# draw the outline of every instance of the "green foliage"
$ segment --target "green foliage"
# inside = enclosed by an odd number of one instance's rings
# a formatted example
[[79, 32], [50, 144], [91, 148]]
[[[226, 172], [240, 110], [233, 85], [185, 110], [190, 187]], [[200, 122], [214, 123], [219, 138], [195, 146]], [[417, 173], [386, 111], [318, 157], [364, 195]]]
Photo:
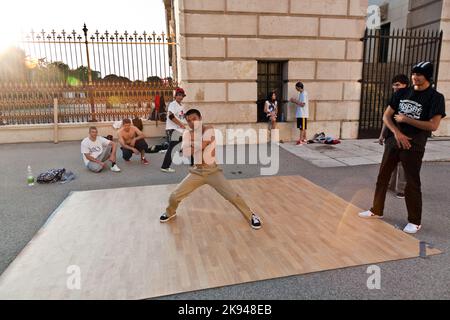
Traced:
[[[25, 52], [18, 48], [11, 48], [0, 55], [0, 82], [49, 82], [72, 83], [88, 82], [88, 68], [85, 66], [80, 66], [75, 69], [71, 69], [68, 65], [60, 61], [57, 61], [49, 63], [44, 59], [33, 60], [26, 56]], [[91, 69], [92, 80], [95, 81], [101, 79], [100, 73]]]

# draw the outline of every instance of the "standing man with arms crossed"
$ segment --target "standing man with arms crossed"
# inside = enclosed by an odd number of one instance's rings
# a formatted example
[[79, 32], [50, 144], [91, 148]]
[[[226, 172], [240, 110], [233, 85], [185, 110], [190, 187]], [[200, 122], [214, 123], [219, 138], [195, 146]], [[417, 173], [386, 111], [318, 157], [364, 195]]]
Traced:
[[178, 145], [181, 141], [181, 136], [185, 128], [184, 122], [184, 108], [182, 104], [182, 101], [186, 95], [184, 90], [181, 88], [177, 88], [175, 94], [175, 99], [169, 104], [167, 114], [166, 128], [166, 132], [168, 139], [169, 147], [165, 155], [163, 163], [161, 167], [161, 171], [168, 173], [172, 173], [176, 171], [170, 167], [172, 163], [172, 151], [176, 145]]
[[405, 190], [405, 198], [408, 214], [408, 223], [402, 231], [413, 234], [421, 230], [422, 206], [422, 199], [420, 173], [426, 142], [432, 131], [436, 131], [439, 127], [441, 119], [445, 117], [445, 97], [431, 86], [431, 82], [433, 74], [433, 65], [429, 62], [420, 62], [412, 68], [412, 80], [413, 86], [394, 98], [384, 113], [383, 120], [390, 131], [385, 142], [385, 149], [378, 176], [372, 209], [358, 214], [362, 218], [383, 218], [385, 199], [390, 178], [399, 161], [403, 164], [407, 182]]
[[207, 184], [212, 187], [235, 206], [249, 223], [253, 229], [261, 229], [261, 219], [255, 214], [254, 214], [245, 202], [226, 179], [221, 168], [217, 166], [215, 159], [215, 142], [214, 127], [203, 125], [201, 113], [196, 109], [191, 109], [186, 112], [186, 117], [190, 130], [184, 130], [182, 144], [183, 156], [187, 157], [194, 156], [194, 165], [190, 170], [189, 174], [177, 187], [171, 194], [169, 198], [169, 203], [165, 213], [160, 216], [160, 222], [164, 223], [170, 220], [176, 216], [176, 211], [181, 201], [200, 186]]

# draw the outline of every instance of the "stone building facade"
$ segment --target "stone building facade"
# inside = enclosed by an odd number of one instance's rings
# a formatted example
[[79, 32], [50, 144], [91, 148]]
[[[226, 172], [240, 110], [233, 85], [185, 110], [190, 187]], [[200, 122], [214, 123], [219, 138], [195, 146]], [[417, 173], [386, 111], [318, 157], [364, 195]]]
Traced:
[[[359, 115], [360, 83], [362, 64], [362, 44], [360, 40], [364, 32], [367, 0], [175, 0], [168, 3], [172, 7], [169, 28], [175, 31], [180, 45], [177, 54], [178, 78], [187, 91], [186, 103], [190, 106], [198, 106], [209, 122], [214, 123], [220, 128], [266, 128], [266, 123], [258, 123], [258, 64], [268, 61], [278, 61], [282, 63], [282, 91], [283, 101], [294, 95], [296, 81], [303, 81], [310, 98], [310, 133], [321, 131], [344, 138], [356, 138]], [[294, 107], [285, 102], [283, 108], [287, 122], [280, 125], [281, 138], [289, 140], [298, 133], [294, 129]]]
[[[310, 99], [310, 112], [309, 135], [322, 131], [328, 134], [345, 139], [358, 137], [361, 88], [363, 45], [360, 39], [364, 34], [368, 0], [165, 0], [169, 29], [176, 34], [179, 47], [173, 57], [177, 62], [177, 75], [180, 85], [187, 90], [186, 105], [198, 107], [203, 113], [207, 122], [214, 123], [218, 129], [237, 128], [266, 128], [267, 124], [259, 121], [258, 112], [262, 106], [257, 104], [268, 88], [261, 85], [261, 70], [265, 63], [277, 63], [280, 67], [279, 78], [285, 122], [279, 125], [281, 139], [292, 140], [296, 137], [294, 106], [286, 101], [295, 94], [295, 83], [300, 80], [304, 83]], [[450, 100], [450, 0], [442, 0], [442, 8], [439, 23], [444, 32], [439, 82], [439, 88]], [[450, 136], [449, 123], [446, 119], [438, 134]], [[421, 0], [422, 5], [428, 0]], [[265, 75], [267, 79], [273, 75]]]

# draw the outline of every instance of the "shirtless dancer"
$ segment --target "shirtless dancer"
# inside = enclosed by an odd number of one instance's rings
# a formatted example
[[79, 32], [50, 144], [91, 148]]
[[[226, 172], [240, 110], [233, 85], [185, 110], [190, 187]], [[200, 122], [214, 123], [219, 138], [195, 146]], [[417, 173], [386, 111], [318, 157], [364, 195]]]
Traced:
[[141, 158], [141, 163], [145, 165], [149, 165], [149, 161], [145, 157], [145, 153], [148, 148], [144, 135], [139, 129], [132, 125], [130, 119], [125, 119], [122, 121], [123, 125], [122, 128], [118, 132], [119, 143], [120, 143], [123, 154], [123, 159], [127, 162], [129, 162], [133, 154], [140, 154]]
[[236, 191], [234, 191], [231, 185], [224, 176], [222, 169], [217, 166], [215, 159], [215, 143], [214, 128], [211, 126], [202, 125], [202, 120], [201, 113], [196, 109], [190, 109], [185, 114], [190, 130], [185, 130], [183, 134], [182, 145], [183, 155], [187, 157], [194, 156], [194, 166], [189, 170], [190, 172], [186, 178], [182, 181], [172, 193], [169, 199], [169, 204], [166, 210], [160, 217], [160, 222], [164, 223], [170, 220], [176, 216], [176, 210], [180, 202], [196, 189], [204, 184], [208, 184], [212, 187], [235, 206], [249, 223], [253, 229], [261, 229], [261, 219], [255, 214], [254, 214], [245, 202]]

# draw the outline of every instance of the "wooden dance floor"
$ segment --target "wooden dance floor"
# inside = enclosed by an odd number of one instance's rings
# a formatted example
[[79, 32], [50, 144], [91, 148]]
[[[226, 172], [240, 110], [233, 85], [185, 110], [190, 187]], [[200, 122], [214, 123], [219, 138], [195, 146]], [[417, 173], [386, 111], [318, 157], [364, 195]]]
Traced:
[[[237, 210], [208, 186], [201, 187], [181, 204], [177, 218], [165, 224], [159, 223], [159, 215], [164, 211], [168, 195], [175, 185], [165, 185], [90, 191], [72, 193], [55, 212], [52, 218], [35, 236], [0, 278], [0, 299], [141, 299], [221, 286], [340, 268], [415, 257], [419, 256], [419, 241], [381, 220], [364, 220], [357, 217], [358, 208], [307, 180], [297, 176], [285, 176], [230, 181], [263, 220], [263, 228], [257, 231], [252, 229]], [[79, 290], [74, 283], [74, 275], [79, 275]], [[438, 254], [439, 250], [428, 250], [427, 254]], [[76, 266], [80, 272], [75, 274], [71, 266]]]

